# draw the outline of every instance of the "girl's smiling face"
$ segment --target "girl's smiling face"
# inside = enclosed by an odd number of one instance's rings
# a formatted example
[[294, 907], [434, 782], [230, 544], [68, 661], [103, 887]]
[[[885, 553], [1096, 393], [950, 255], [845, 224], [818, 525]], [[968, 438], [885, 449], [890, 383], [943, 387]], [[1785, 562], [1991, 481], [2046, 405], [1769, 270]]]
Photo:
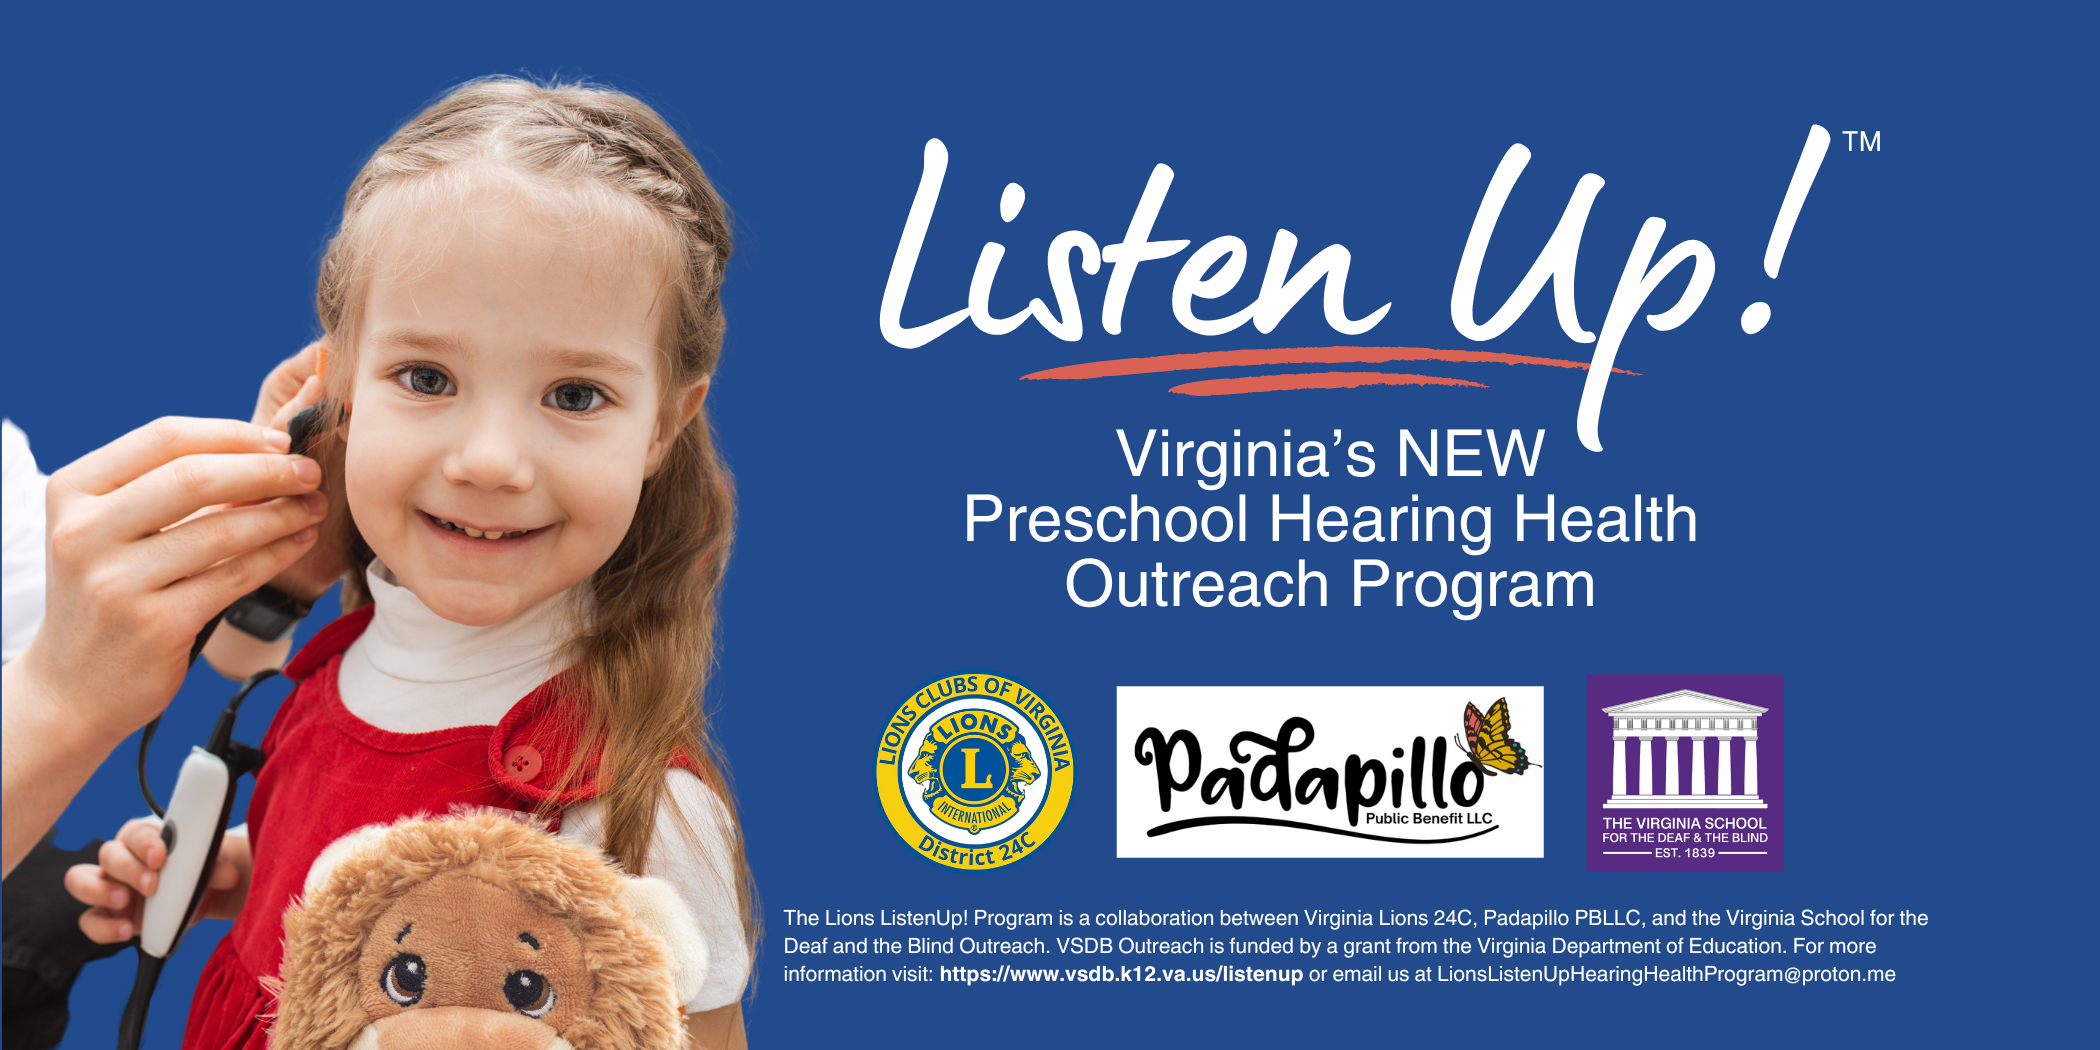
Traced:
[[[630, 226], [584, 209], [529, 205], [531, 193], [494, 193], [501, 205], [451, 202], [406, 206], [376, 257], [359, 313], [344, 477], [349, 508], [364, 539], [401, 582], [444, 619], [475, 626], [495, 624], [588, 578], [616, 550], [631, 524], [643, 484], [683, 420], [664, 413], [660, 340], [665, 336], [663, 274], [651, 254], [607, 228]], [[686, 419], [697, 409], [704, 385], [683, 398]]]

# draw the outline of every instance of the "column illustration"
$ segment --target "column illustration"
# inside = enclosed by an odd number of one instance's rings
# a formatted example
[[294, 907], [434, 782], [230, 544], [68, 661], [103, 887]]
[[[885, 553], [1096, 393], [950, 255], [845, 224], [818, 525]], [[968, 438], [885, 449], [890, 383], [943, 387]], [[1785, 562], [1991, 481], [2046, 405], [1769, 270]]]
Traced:
[[[1602, 804], [1613, 809], [1767, 809], [1767, 803], [1760, 797], [1757, 764], [1758, 717], [1768, 709], [1687, 689], [1600, 708], [1611, 720], [1605, 727], [1592, 723], [1592, 732], [1609, 732], [1613, 753], [1610, 778], [1611, 794]], [[1639, 773], [1629, 768], [1637, 759], [1624, 753], [1629, 740], [1638, 750]], [[1717, 755], [1707, 755], [1709, 740], [1719, 748]], [[1734, 747], [1739, 738], [1745, 747], [1740, 757]], [[1668, 750], [1658, 756], [1658, 745]]]

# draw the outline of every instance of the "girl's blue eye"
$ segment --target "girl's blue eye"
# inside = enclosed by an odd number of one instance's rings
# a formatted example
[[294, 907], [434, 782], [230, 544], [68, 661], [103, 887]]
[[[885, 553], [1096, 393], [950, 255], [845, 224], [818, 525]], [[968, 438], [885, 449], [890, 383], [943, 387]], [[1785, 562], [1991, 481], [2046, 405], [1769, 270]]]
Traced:
[[550, 392], [543, 403], [564, 412], [581, 413], [600, 407], [605, 403], [605, 398], [601, 391], [594, 387], [583, 383], [563, 383]]
[[402, 381], [414, 393], [426, 396], [441, 396], [452, 392], [452, 385], [448, 376], [438, 369], [421, 366], [408, 368], [402, 376]]

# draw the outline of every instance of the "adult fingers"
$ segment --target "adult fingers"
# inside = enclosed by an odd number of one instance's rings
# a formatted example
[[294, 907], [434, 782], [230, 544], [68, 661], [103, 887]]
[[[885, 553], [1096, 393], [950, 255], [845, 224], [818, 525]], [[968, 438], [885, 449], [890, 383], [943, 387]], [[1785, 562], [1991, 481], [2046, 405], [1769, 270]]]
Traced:
[[127, 941], [137, 934], [137, 921], [127, 912], [119, 912], [103, 908], [92, 908], [82, 913], [79, 922], [79, 926], [88, 939], [99, 944], [113, 944]]
[[105, 540], [117, 542], [151, 536], [189, 517], [197, 508], [248, 502], [311, 492], [321, 484], [321, 466], [310, 458], [262, 453], [239, 455], [187, 455], [150, 471], [103, 499], [94, 514], [94, 531]]
[[139, 543], [126, 560], [145, 563], [134, 570], [143, 582], [162, 587], [320, 523], [325, 516], [326, 497], [317, 491], [298, 496], [281, 498], [254, 505], [226, 508], [191, 520]]
[[283, 452], [289, 449], [289, 438], [284, 433], [233, 420], [163, 417], [134, 430], [56, 472], [51, 480], [58, 491], [100, 495], [115, 491], [152, 470], [186, 455]]
[[68, 867], [64, 877], [64, 887], [75, 900], [90, 906], [120, 911], [128, 907], [133, 898], [133, 891], [122, 883], [107, 877], [99, 864], [81, 864]]
[[266, 377], [259, 391], [253, 422], [266, 426], [278, 414], [280, 407], [297, 395], [309, 378], [316, 377], [321, 344], [317, 341], [308, 345], [295, 355], [279, 363]]
[[236, 599], [276, 577], [304, 556], [318, 539], [318, 525], [309, 526], [257, 548], [227, 559], [205, 571], [193, 575], [168, 587], [171, 597], [187, 606], [201, 618], [227, 606]]

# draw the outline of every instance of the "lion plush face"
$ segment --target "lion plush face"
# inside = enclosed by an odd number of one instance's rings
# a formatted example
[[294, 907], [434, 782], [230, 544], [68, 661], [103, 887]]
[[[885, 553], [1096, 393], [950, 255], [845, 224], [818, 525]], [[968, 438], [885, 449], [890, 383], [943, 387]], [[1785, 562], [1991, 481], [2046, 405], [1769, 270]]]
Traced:
[[667, 1050], [685, 1045], [679, 1003], [696, 991], [706, 964], [696, 925], [674, 892], [659, 880], [626, 878], [595, 852], [500, 815], [481, 814], [363, 829], [330, 847], [316, 863], [304, 896], [286, 914], [286, 947], [274, 1050], [435, 1050], [460, 1046], [493, 1050]]
[[593, 987], [578, 940], [564, 925], [506, 891], [465, 875], [446, 875], [414, 888], [378, 919], [360, 957], [360, 1002], [382, 1036], [391, 1030], [415, 1026], [388, 1022], [411, 1010], [441, 1011], [456, 1008], [495, 1013], [507, 1027], [560, 1031], [589, 1011]]

